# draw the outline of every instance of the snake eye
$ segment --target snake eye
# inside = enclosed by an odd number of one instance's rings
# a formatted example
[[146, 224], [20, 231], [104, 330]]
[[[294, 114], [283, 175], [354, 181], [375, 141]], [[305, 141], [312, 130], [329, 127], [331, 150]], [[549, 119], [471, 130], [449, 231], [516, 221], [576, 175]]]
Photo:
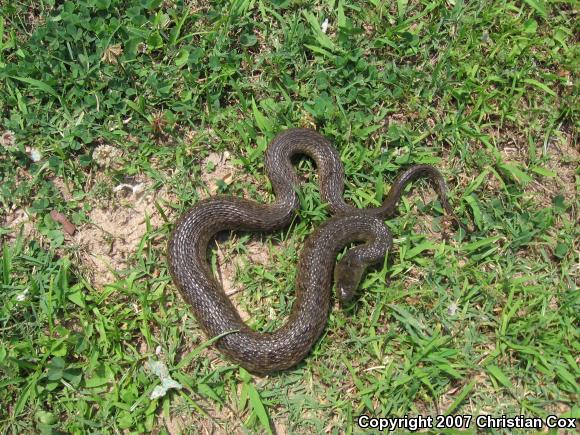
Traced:
[[351, 302], [354, 297], [356, 292], [356, 288], [348, 288], [342, 285], [337, 288], [339, 289], [338, 290], [337, 295], [342, 305], [346, 305], [347, 303]]
[[358, 287], [359, 281], [356, 276], [356, 271], [350, 268], [340, 267], [345, 265], [339, 263], [336, 267], [334, 276], [336, 284], [336, 295], [340, 301], [341, 304], [346, 304], [353, 300], [356, 294], [356, 291]]
[[360, 280], [364, 271], [364, 268], [353, 264], [347, 256], [336, 264], [334, 276], [337, 290], [336, 292], [341, 304], [346, 304], [353, 300], [360, 282]]

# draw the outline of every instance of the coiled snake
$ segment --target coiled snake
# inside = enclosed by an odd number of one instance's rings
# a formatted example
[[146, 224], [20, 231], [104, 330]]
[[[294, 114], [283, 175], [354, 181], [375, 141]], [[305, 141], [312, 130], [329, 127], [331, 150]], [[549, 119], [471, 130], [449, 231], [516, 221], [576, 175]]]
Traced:
[[[265, 373], [292, 367], [304, 358], [321, 334], [327, 322], [330, 305], [333, 273], [339, 299], [346, 301], [352, 298], [366, 268], [383, 260], [392, 243], [392, 236], [384, 223], [384, 219], [391, 217], [406, 185], [411, 181], [420, 177], [427, 177], [432, 181], [443, 207], [448, 214], [455, 216], [447, 199], [447, 187], [438, 169], [428, 165], [414, 165], [398, 176], [380, 207], [358, 209], [346, 203], [343, 197], [344, 181], [343, 168], [337, 152], [326, 138], [310, 129], [290, 129], [278, 135], [270, 144], [266, 152], [265, 167], [277, 200], [270, 205], [240, 198], [227, 196], [216, 196], [199, 202], [182, 216], [176, 225], [170, 238], [168, 249], [169, 266], [174, 281], [186, 301], [192, 306], [194, 315], [209, 338], [224, 335], [215, 342], [216, 347], [233, 361], [253, 372]], [[258, 333], [246, 325], [214, 276], [207, 260], [208, 245], [217, 232], [225, 230], [274, 231], [288, 226], [300, 204], [296, 192], [299, 182], [290, 158], [303, 153], [314, 160], [319, 176], [321, 200], [326, 203], [332, 216], [308, 237], [300, 255], [295, 286], [296, 296], [289, 318], [281, 328], [271, 333]], [[352, 242], [363, 242], [349, 250], [335, 267], [336, 258], [340, 250]]]

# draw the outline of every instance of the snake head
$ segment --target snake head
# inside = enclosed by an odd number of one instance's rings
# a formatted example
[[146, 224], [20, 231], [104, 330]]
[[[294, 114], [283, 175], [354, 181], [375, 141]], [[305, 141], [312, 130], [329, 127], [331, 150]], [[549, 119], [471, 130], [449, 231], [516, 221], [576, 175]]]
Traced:
[[334, 274], [337, 296], [342, 304], [344, 305], [352, 301], [356, 295], [361, 279], [366, 267], [353, 259], [348, 254], [339, 261], [335, 268]]

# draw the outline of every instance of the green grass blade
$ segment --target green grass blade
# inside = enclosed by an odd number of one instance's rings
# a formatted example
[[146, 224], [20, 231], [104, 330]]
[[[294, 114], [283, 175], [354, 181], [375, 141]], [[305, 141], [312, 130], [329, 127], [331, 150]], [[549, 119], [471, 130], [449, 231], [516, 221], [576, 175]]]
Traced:
[[12, 76], [10, 77], [14, 79], [30, 85], [35, 88], [44, 92], [60, 100], [60, 96], [53, 87], [39, 80], [27, 77]]
[[545, 4], [543, 0], [522, 0], [531, 7], [540, 15], [544, 18], [548, 17], [547, 16], [547, 10]]
[[495, 379], [499, 381], [502, 385], [510, 390], [513, 390], [513, 385], [510, 380], [503, 372], [500, 368], [494, 365], [487, 365], [486, 369]]

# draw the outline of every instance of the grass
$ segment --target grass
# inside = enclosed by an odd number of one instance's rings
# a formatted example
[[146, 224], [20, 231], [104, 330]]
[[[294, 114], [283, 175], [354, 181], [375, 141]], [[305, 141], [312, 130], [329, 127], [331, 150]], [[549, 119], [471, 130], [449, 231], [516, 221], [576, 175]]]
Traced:
[[[208, 2], [86, 0], [67, 2], [21, 0], [0, 6], [0, 131], [13, 130], [17, 143], [0, 148], [2, 268], [0, 316], [0, 426], [5, 433], [98, 432], [204, 432], [357, 432], [355, 416], [474, 414], [578, 417], [578, 316], [578, 87], [577, 2], [564, 0], [483, 1], [399, 0], [395, 2], [336, 0], [312, 2], [244, 0]], [[426, 184], [418, 183], [400, 204], [398, 216], [388, 222], [396, 244], [385, 265], [366, 276], [360, 298], [344, 310], [333, 307], [325, 334], [301, 365], [274, 376], [257, 378], [224, 360], [209, 345], [171, 281], [165, 262], [165, 243], [174, 219], [204, 195], [204, 176], [214, 170], [219, 192], [265, 201], [273, 199], [263, 167], [264, 148], [278, 131], [295, 126], [314, 126], [336, 145], [345, 167], [347, 199], [361, 207], [378, 203], [398, 172], [412, 163], [431, 163], [443, 169], [458, 215], [474, 222], [475, 232], [442, 239], [442, 209]], [[272, 235], [239, 234], [219, 243], [211, 261], [229, 267], [241, 311], [252, 313], [249, 324], [262, 331], [277, 329], [292, 307], [295, 266], [305, 237], [328, 216], [319, 198], [312, 163], [304, 159], [297, 167], [305, 182], [299, 219], [288, 229]], [[68, 216], [81, 233], [90, 227], [92, 211], [101, 206], [113, 216], [122, 205], [112, 188], [135, 179], [146, 180], [149, 192], [166, 192], [154, 202], [158, 220], [147, 214], [139, 243], [109, 281], [96, 284], [84, 259], [87, 250], [48, 216], [53, 208]], [[206, 156], [228, 150], [233, 160], [232, 178], [218, 176], [219, 165], [206, 163]], [[153, 368], [158, 360], [168, 368], [168, 375], [181, 386], [150, 397], [164, 379]], [[29, 212], [32, 222], [22, 230], [12, 219], [20, 209]], [[94, 151], [107, 144], [118, 151], [110, 160], [95, 157]], [[254, 248], [267, 253], [266, 262], [251, 257]], [[111, 250], [121, 241], [110, 235]]]

